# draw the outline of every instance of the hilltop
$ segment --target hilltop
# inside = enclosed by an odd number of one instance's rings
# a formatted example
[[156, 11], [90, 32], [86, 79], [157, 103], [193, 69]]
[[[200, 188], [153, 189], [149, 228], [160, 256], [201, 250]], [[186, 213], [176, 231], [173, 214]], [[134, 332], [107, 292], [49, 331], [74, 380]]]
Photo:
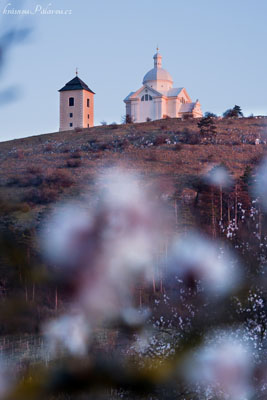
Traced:
[[[14, 314], [13, 327], [9, 325], [9, 313], [0, 315], [2, 323], [2, 332], [18, 330], [23, 326], [26, 332], [33, 332], [42, 319], [52, 315], [57, 306], [64, 307], [65, 293], [62, 287], [62, 276], [52, 277], [40, 258], [38, 234], [53, 204], [58, 201], [71, 199], [79, 202], [80, 197], [90, 207], [87, 201], [103, 187], [103, 181], [94, 181], [105, 167], [121, 166], [130, 171], [138, 171], [144, 186], [148, 187], [157, 185], [162, 200], [168, 213], [164, 213], [164, 218], [168, 218], [170, 223], [164, 232], [164, 240], [157, 250], [159, 258], [167, 252], [174, 233], [188, 231], [191, 227], [200, 229], [214, 237], [225, 237], [238, 224], [238, 233], [241, 241], [254, 243], [250, 236], [252, 231], [261, 231], [264, 217], [260, 211], [257, 215], [257, 220], [250, 220], [252, 205], [249, 190], [248, 180], [239, 178], [248, 172], [247, 166], [255, 167], [264, 155], [266, 149], [265, 138], [267, 118], [216, 119], [217, 135], [200, 136], [197, 119], [184, 121], [173, 119], [137, 124], [100, 126], [89, 129], [53, 133], [0, 143], [0, 290], [11, 298], [21, 296], [23, 307], [27, 307], [24, 318], [20, 306]], [[205, 184], [203, 178], [209, 168], [221, 164], [225, 165], [236, 180], [236, 184], [222, 190]], [[248, 223], [243, 223], [244, 211], [248, 218]], [[142, 294], [144, 302], [149, 291]], [[139, 299], [140, 293], [139, 288], [135, 298]], [[256, 139], [260, 139], [260, 144], [255, 145]], [[257, 224], [256, 229], [251, 223]]]
[[[235, 178], [241, 177], [247, 165], [255, 166], [262, 157], [266, 149], [265, 143], [267, 118], [216, 119], [217, 135], [210, 137], [204, 137], [200, 135], [196, 120], [169, 119], [137, 124], [99, 126], [87, 129], [52, 133], [4, 142], [0, 143], [0, 197], [9, 202], [23, 202], [36, 210], [60, 198], [79, 193], [85, 186], [87, 191], [94, 191], [94, 177], [104, 167], [119, 165], [131, 170], [137, 170], [149, 184], [156, 182], [160, 185], [161, 193], [170, 198], [179, 197], [185, 188], [191, 188], [195, 178], [200, 176], [213, 165], [224, 164]], [[260, 145], [255, 145], [255, 139], [260, 139]]]

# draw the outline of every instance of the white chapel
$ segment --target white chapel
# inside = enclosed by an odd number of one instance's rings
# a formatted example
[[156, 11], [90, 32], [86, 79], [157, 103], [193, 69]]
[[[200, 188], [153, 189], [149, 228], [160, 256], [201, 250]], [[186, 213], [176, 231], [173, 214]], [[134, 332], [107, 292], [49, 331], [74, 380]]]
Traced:
[[126, 115], [130, 116], [133, 122], [144, 122], [150, 120], [156, 120], [170, 117], [173, 118], [191, 117], [196, 118], [201, 118], [202, 116], [201, 105], [197, 99], [196, 102], [192, 102], [185, 88], [173, 88], [173, 80], [169, 72], [162, 68], [162, 58], [157, 49], [157, 52], [154, 56], [154, 68], [149, 71], [144, 77], [143, 82], [143, 86], [135, 92], [131, 92], [124, 100], [126, 107]]

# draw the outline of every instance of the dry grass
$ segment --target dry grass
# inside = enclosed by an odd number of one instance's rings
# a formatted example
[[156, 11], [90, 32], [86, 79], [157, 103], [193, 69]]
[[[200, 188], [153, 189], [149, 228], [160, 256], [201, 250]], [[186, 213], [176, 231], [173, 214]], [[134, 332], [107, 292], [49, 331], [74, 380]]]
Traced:
[[[137, 170], [150, 184], [159, 180], [164, 183], [169, 196], [173, 196], [177, 187], [183, 188], [189, 186], [192, 176], [200, 176], [206, 169], [215, 164], [224, 164], [236, 178], [242, 175], [246, 165], [256, 165], [264, 154], [266, 149], [265, 140], [267, 129], [267, 118], [243, 118], [230, 120], [216, 120], [217, 134], [214, 138], [200, 138], [196, 120], [183, 121], [176, 119], [163, 120], [138, 124], [121, 125], [96, 127], [79, 131], [58, 132], [0, 143], [0, 196], [14, 199], [22, 199], [25, 194], [23, 187], [38, 186], [38, 177], [43, 179], [46, 183], [47, 199], [57, 197], [55, 193], [58, 186], [63, 194], [69, 195], [73, 188], [79, 189], [85, 185], [89, 191], [94, 189], [92, 184], [94, 176], [104, 167], [118, 165], [131, 170]], [[50, 177], [63, 174], [59, 180], [64, 180], [62, 176], [68, 174], [68, 181], [72, 184], [61, 185]], [[255, 139], [260, 137], [262, 144], [255, 146]], [[43, 189], [42, 183], [38, 189]]]

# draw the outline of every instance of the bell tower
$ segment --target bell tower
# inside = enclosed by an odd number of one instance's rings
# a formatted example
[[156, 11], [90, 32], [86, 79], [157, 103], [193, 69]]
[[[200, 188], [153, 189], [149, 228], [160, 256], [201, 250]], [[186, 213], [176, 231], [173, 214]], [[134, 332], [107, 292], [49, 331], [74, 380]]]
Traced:
[[76, 70], [76, 76], [70, 81], [61, 89], [59, 90], [60, 96], [60, 124], [59, 131], [72, 130], [76, 128], [89, 128], [94, 126], [94, 93], [78, 76], [78, 70]]

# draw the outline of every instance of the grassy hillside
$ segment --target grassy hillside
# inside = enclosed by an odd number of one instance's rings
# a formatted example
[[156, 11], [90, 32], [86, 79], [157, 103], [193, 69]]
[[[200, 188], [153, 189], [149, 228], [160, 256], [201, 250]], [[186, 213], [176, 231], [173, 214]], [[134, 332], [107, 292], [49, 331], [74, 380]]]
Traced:
[[[9, 141], [0, 143], [0, 198], [13, 202], [26, 202], [35, 208], [39, 208], [64, 196], [76, 194], [85, 186], [88, 191], [93, 190], [94, 177], [104, 167], [110, 167], [116, 165], [124, 166], [129, 170], [137, 170], [150, 183], [157, 181], [163, 194], [171, 197], [180, 195], [185, 187], [190, 188], [195, 177], [200, 176], [213, 164], [224, 164], [236, 178], [241, 176], [247, 165], [255, 165], [264, 154], [266, 146], [265, 142], [267, 118], [216, 119], [217, 132], [216, 136], [204, 137], [200, 135], [196, 120], [183, 121], [176, 119], [163, 120], [139, 124], [101, 126], [88, 129], [64, 132], [58, 132]], [[255, 145], [256, 138], [260, 139], [261, 144]]]
[[[0, 143], [0, 299], [10, 299], [10, 306], [0, 310], [0, 318], [2, 322], [2, 333], [20, 332], [23, 325], [25, 332], [36, 332], [41, 320], [49, 318], [56, 307], [65, 306], [66, 295], [60, 276], [52, 277], [40, 257], [37, 238], [42, 222], [53, 203], [63, 199], [74, 198], [83, 193], [95, 194], [99, 189], [95, 180], [103, 168], [118, 165], [130, 171], [138, 171], [145, 185], [150, 186], [154, 184], [158, 187], [165, 204], [169, 205], [170, 229], [164, 233], [164, 243], [157, 249], [159, 258], [168, 251], [168, 239], [174, 232], [180, 232], [189, 227], [197, 227], [215, 237], [227, 236], [227, 226], [231, 226], [234, 219], [239, 225], [239, 233], [245, 242], [251, 235], [251, 230], [262, 230], [264, 218], [260, 212], [257, 216], [258, 229], [243, 223], [243, 208], [250, 216], [251, 203], [248, 181], [240, 180], [247, 166], [255, 167], [264, 155], [266, 150], [265, 137], [267, 118], [216, 119], [217, 134], [212, 136], [201, 136], [196, 120], [181, 121], [174, 119], [137, 124], [103, 126], [77, 131], [59, 132]], [[224, 164], [236, 180], [232, 188], [221, 191], [204, 184], [201, 178], [213, 165]], [[148, 305], [152, 288], [142, 294], [144, 303]], [[24, 308], [22, 313], [17, 301], [18, 296]], [[136, 290], [136, 301], [139, 302], [140, 290]], [[260, 139], [260, 144], [255, 145], [255, 139]], [[154, 292], [163, 290], [154, 287]], [[242, 202], [242, 210], [238, 207]]]

